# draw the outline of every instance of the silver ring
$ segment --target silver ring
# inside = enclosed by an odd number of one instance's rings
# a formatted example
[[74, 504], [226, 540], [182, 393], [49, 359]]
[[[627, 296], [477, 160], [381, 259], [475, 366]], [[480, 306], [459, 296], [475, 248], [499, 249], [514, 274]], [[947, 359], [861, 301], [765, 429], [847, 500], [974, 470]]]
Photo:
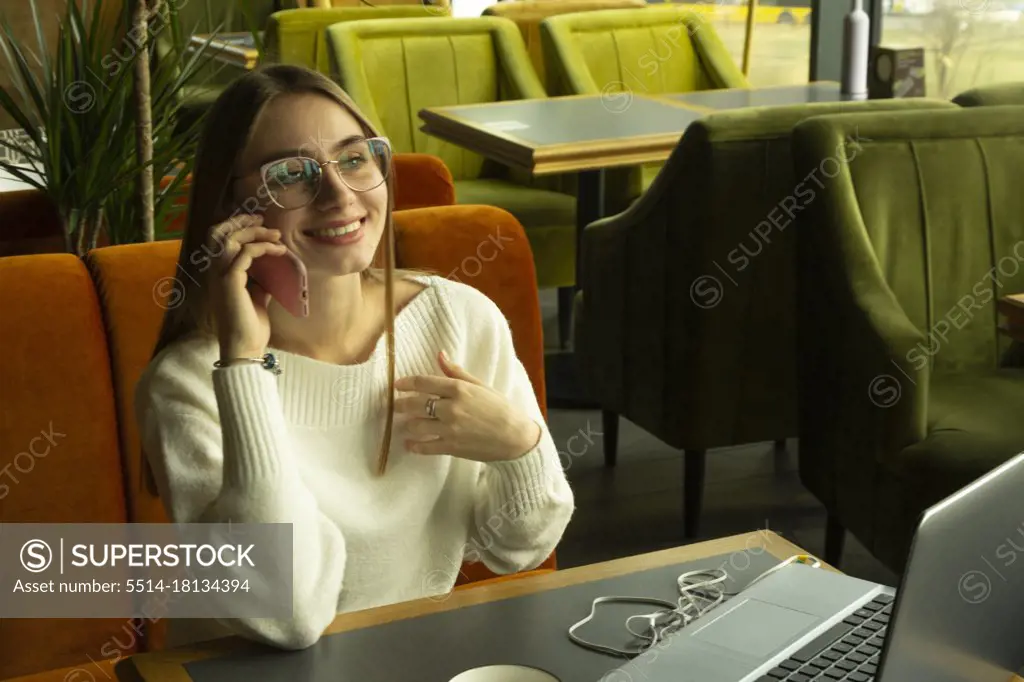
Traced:
[[438, 399], [435, 397], [429, 397], [426, 402], [426, 411], [429, 418], [436, 419], [436, 404]]

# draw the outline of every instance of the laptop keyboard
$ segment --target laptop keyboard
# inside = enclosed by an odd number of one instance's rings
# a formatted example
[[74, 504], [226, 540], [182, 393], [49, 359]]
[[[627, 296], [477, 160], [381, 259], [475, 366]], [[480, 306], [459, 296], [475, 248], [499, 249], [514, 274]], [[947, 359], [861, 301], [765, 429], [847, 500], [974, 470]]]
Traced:
[[893, 596], [880, 595], [805, 646], [757, 682], [872, 682], [875, 678], [878, 662], [892, 609]]

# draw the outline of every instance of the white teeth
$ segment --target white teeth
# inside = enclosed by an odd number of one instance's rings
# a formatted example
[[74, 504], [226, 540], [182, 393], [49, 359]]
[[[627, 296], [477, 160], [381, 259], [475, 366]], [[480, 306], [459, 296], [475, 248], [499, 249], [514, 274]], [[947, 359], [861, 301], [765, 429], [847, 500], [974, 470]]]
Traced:
[[354, 222], [342, 227], [321, 229], [312, 231], [308, 234], [315, 237], [338, 237], [352, 232], [359, 228], [361, 224], [361, 221], [356, 221]]

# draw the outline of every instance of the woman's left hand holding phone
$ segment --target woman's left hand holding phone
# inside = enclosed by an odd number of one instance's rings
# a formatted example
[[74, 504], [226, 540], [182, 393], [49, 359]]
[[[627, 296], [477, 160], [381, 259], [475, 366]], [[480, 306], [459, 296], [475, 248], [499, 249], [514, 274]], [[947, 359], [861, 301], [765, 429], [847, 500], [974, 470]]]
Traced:
[[211, 232], [211, 253], [220, 253], [212, 262], [211, 285], [220, 351], [220, 360], [225, 361], [262, 356], [269, 342], [271, 330], [267, 308], [271, 296], [257, 284], [249, 282], [248, 271], [255, 259], [265, 255], [284, 255], [288, 248], [280, 242], [280, 231], [263, 226], [261, 215], [245, 215], [234, 217], [216, 226]]

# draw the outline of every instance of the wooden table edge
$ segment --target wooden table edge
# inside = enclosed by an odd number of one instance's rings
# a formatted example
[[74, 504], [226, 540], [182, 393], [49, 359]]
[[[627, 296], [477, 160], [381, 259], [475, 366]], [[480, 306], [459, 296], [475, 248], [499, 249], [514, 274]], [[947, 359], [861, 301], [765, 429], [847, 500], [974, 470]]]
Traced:
[[[758, 555], [766, 551], [780, 561], [797, 554], [807, 554], [804, 550], [770, 530], [761, 530], [613, 560], [596, 564], [565, 569], [521, 579], [452, 592], [439, 598], [427, 598], [338, 615], [323, 635], [335, 634], [429, 614], [442, 612], [594, 581], [659, 567], [725, 555], [729, 557], [720, 567], [728, 571], [729, 565], [747, 552]], [[265, 647], [236, 636], [190, 647], [159, 652], [136, 654], [126, 660], [143, 682], [195, 682], [183, 666], [189, 663], [218, 656], [248, 651], [267, 651]], [[734, 570], [744, 570], [740, 564]], [[829, 570], [837, 569], [826, 565]]]
[[[685, 126], [672, 132], [547, 145], [538, 145], [509, 134], [504, 131], [488, 129], [459, 115], [445, 111], [453, 107], [422, 108], [417, 114], [423, 122], [422, 132], [498, 162], [539, 176], [627, 166], [666, 160], [678, 145], [685, 131]], [[648, 100], [665, 104], [697, 114], [706, 114], [712, 111], [659, 98], [643, 96]], [[592, 98], [600, 96], [588, 95], [573, 98]], [[460, 108], [484, 105], [459, 105]]]

